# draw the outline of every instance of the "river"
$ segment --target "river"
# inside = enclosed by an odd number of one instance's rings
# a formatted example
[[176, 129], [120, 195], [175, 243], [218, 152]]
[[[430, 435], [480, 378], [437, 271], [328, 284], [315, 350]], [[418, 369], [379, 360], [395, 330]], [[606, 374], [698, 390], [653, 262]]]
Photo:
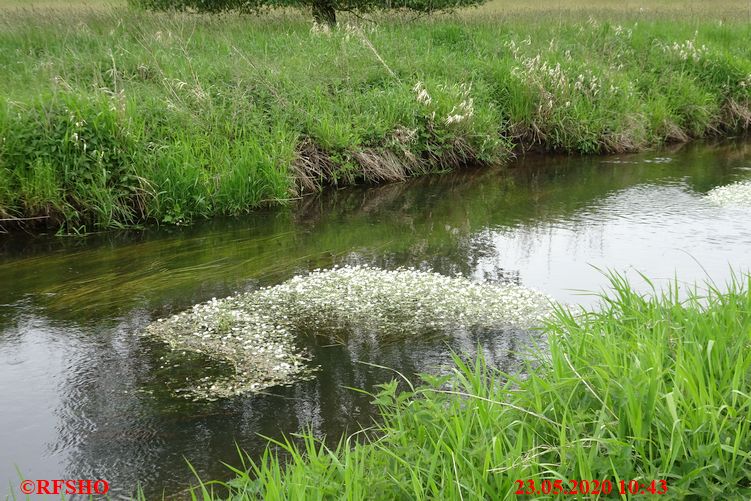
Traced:
[[606, 269], [625, 273], [647, 291], [637, 272], [660, 281], [676, 277], [686, 284], [711, 278], [722, 285], [732, 272], [751, 268], [751, 209], [717, 207], [702, 197], [710, 188], [751, 177], [751, 142], [731, 141], [613, 157], [530, 157], [505, 169], [473, 169], [376, 187], [354, 187], [305, 198], [287, 207], [264, 210], [232, 219], [217, 219], [184, 227], [170, 227], [78, 237], [0, 235], [0, 481], [18, 496], [19, 474], [32, 479], [107, 479], [113, 497], [128, 496], [139, 482], [150, 497], [178, 492], [194, 479], [185, 459], [206, 479], [230, 477], [221, 461], [239, 465], [236, 444], [254, 457], [263, 450], [265, 439], [306, 429], [334, 438], [368, 424], [375, 416], [369, 397], [348, 388], [372, 389], [395, 374], [368, 364], [384, 365], [407, 374], [448, 368], [450, 350], [471, 351], [479, 344], [493, 363], [505, 369], [513, 368], [526, 334], [514, 331], [461, 333], [447, 338], [409, 339], [384, 345], [354, 336], [343, 345], [299, 333], [320, 368], [315, 378], [263, 394], [201, 403], [178, 398], [164, 388], [188, 374], [207, 370], [197, 358], [177, 367], [161, 368], [165, 347], [140, 335], [146, 324], [212, 298], [281, 282], [294, 275], [338, 264], [367, 264], [387, 268], [411, 266], [483, 280], [510, 281], [540, 290], [562, 302], [592, 306], [598, 298], [582, 293], [607, 287]]

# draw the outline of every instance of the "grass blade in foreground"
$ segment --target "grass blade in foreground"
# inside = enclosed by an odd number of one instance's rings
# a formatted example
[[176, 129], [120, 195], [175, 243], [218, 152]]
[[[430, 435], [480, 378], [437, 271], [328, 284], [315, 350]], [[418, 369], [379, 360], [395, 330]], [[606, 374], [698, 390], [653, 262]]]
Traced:
[[456, 371], [452, 380], [425, 377], [425, 384], [413, 392], [397, 392], [396, 383], [385, 384], [377, 399], [385, 420], [368, 445], [344, 439], [335, 450], [329, 450], [308, 435], [300, 445], [282, 444], [290, 456], [285, 465], [271, 450], [245, 474], [231, 482], [233, 498], [298, 499], [361, 498], [378, 499], [513, 499], [517, 479], [562, 479], [610, 479], [614, 481], [636, 479], [643, 483], [665, 478], [669, 489], [667, 498], [685, 497], [734, 499], [749, 497], [751, 437], [749, 415], [751, 380], [751, 313], [750, 276], [734, 280], [725, 292], [710, 286], [707, 292], [694, 291], [681, 300], [676, 288], [647, 297], [636, 293], [624, 279], [615, 275], [611, 280], [613, 289], [598, 311], [575, 314], [561, 308], [547, 328], [551, 356], [525, 378], [508, 377], [489, 369], [481, 358], [469, 364], [456, 357]]

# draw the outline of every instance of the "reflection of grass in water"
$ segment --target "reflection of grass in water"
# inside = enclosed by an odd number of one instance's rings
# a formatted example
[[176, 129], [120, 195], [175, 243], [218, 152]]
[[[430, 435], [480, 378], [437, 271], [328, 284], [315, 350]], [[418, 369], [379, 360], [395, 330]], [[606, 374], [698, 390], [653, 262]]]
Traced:
[[[129, 305], [140, 296], [195, 287], [197, 282], [220, 283], [228, 279], [253, 276], [261, 278], [279, 273], [294, 267], [296, 263], [305, 262], [309, 256], [303, 256], [286, 260], [280, 259], [275, 263], [265, 267], [263, 274], [258, 275], [248, 270], [257, 270], [267, 263], [265, 256], [241, 260], [233, 259], [238, 247], [234, 245], [228, 245], [224, 248], [211, 246], [216, 255], [226, 251], [229, 256], [205, 262], [198, 255], [203, 256], [206, 251], [196, 251], [179, 255], [180, 262], [199, 262], [200, 264], [184, 266], [164, 258], [151, 261], [149, 267], [131, 269], [123, 268], [99, 273], [89, 278], [72, 282], [64, 281], [44, 288], [39, 292], [51, 295], [48, 306], [50, 310], [67, 310], [73, 308], [79, 311], [106, 309]], [[48, 258], [44, 265], [54, 267], [55, 258]], [[140, 256], [140, 248], [133, 251], [135, 256]], [[68, 261], [68, 257], [61, 257], [60, 262]]]
[[[224, 295], [247, 286], [250, 280], [262, 283], [279, 283], [299, 271], [341, 263], [346, 255], [354, 251], [368, 259], [388, 253], [400, 253], [410, 258], [394, 264], [434, 263], [437, 256], [446, 256], [468, 273], [475, 251], [465, 246], [477, 231], [488, 226], [543, 225], [552, 220], [565, 218], [613, 192], [638, 183], [660, 182], [664, 178], [689, 176], [690, 188], [701, 192], [726, 181], [733, 164], [748, 156], [748, 143], [732, 143], [716, 147], [686, 148], [686, 153], [672, 153], [676, 161], [665, 165], [603, 166], [598, 159], [532, 159], [506, 175], [476, 170], [379, 187], [371, 190], [353, 189], [303, 199], [297, 207], [250, 216], [243, 222], [218, 221], [193, 228], [82, 240], [69, 239], [47, 244], [52, 251], [21, 258], [7, 258], [0, 266], [0, 283], [6, 284], [3, 302], [13, 302], [21, 294], [34, 294], [34, 300], [53, 316], [108, 314], [116, 315], [139, 305], [169, 304], [176, 297], [178, 309], [215, 295]], [[629, 156], [627, 160], [640, 162], [644, 156]], [[28, 243], [32, 250], [39, 241]]]

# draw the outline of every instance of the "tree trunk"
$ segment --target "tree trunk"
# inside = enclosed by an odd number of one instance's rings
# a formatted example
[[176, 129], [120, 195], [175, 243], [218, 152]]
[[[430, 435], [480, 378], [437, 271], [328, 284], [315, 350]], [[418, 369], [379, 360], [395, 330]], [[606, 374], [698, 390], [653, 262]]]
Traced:
[[333, 2], [330, 0], [314, 0], [312, 7], [313, 16], [316, 23], [321, 24], [325, 24], [333, 28], [336, 24], [336, 11]]

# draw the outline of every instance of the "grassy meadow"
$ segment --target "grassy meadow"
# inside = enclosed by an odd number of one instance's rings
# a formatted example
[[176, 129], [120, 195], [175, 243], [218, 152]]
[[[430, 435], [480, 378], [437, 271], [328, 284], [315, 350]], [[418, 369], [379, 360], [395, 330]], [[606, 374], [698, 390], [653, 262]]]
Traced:
[[[644, 296], [634, 292], [623, 278], [612, 276], [612, 288], [597, 310], [573, 311], [560, 308], [545, 329], [548, 347], [532, 356], [527, 377], [502, 374], [487, 367], [481, 358], [468, 362], [456, 357], [454, 374], [442, 378], [425, 376], [422, 384], [400, 393], [395, 379], [374, 396], [385, 421], [349, 437], [343, 437], [335, 449], [326, 448], [314, 435], [274, 443], [262, 458], [247, 458], [230, 483], [206, 482], [193, 492], [194, 499], [413, 499], [514, 499], [521, 479], [524, 491], [543, 490], [543, 481], [562, 484], [557, 491], [573, 489], [569, 480], [590, 480], [590, 490], [577, 496], [529, 495], [529, 499], [583, 499], [636, 497], [621, 494], [634, 479], [648, 497], [651, 488], [664, 499], [748, 499], [751, 494], [751, 420], [751, 351], [751, 277], [739, 277], [726, 288], [696, 289], [687, 296], [675, 289]], [[596, 495], [594, 480], [612, 485], [611, 495]]]
[[585, 154], [629, 151], [711, 135], [736, 134], [751, 123], [751, 27], [747, 2], [630, 2], [569, 0], [538, 2], [534, 8], [519, 0], [498, 1], [452, 15], [415, 19], [408, 14], [382, 15], [373, 22], [344, 17], [334, 31], [312, 29], [307, 13], [277, 11], [258, 17], [151, 14], [93, 0], [23, 2], [3, 0], [0, 27], [0, 223], [6, 229], [18, 225], [17, 218], [35, 218], [25, 222], [66, 232], [87, 232], [153, 222], [178, 224], [218, 214], [238, 215], [264, 204], [275, 204], [328, 185], [399, 180], [412, 175], [444, 171], [466, 165], [497, 165], [528, 149]]

